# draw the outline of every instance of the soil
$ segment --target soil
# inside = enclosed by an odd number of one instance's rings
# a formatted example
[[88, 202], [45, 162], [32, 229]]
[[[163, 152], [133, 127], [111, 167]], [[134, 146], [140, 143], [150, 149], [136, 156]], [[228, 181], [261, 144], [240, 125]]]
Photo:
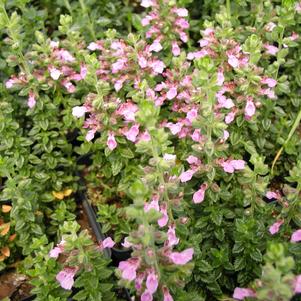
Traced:
[[19, 274], [15, 271], [10, 271], [0, 276], [0, 300], [4, 299], [6, 297], [10, 297], [12, 301], [19, 301], [30, 296], [30, 292], [32, 288], [28, 283], [28, 279], [25, 275]]

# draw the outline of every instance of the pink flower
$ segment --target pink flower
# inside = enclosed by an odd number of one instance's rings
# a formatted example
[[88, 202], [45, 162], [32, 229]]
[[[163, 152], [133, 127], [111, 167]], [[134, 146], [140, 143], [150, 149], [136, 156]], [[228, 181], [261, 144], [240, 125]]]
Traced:
[[127, 59], [125, 58], [121, 58], [116, 61], [116, 62], [112, 64], [112, 72], [113, 74], [117, 73], [125, 68], [126, 62], [127, 64]]
[[245, 161], [243, 160], [232, 160], [231, 163], [235, 170], [243, 170], [245, 167]]
[[31, 109], [36, 105], [36, 101], [34, 93], [31, 91], [30, 90], [28, 99], [27, 104], [30, 109]]
[[[179, 34], [180, 36], [180, 40], [181, 38], [182, 42], [186, 43], [188, 41], [188, 37], [186, 33], [184, 32], [180, 32]], [[189, 27], [189, 24], [188, 25]]]
[[167, 93], [166, 96], [168, 100], [170, 100], [176, 97], [177, 93], [177, 88], [175, 87], [171, 87]]
[[87, 108], [84, 106], [75, 106], [77, 107], [73, 107], [72, 111], [72, 115], [75, 117], [79, 118], [84, 116], [87, 111]]
[[169, 246], [177, 245], [179, 242], [179, 238], [176, 237], [175, 228], [175, 227], [176, 226], [172, 225], [170, 226], [169, 226], [167, 234], [168, 243], [168, 247]]
[[53, 48], [58, 48], [59, 46], [59, 42], [57, 41], [50, 41], [50, 47]]
[[74, 62], [75, 60], [75, 58], [71, 55], [69, 51], [63, 49], [59, 49], [61, 50], [58, 50], [57, 54], [59, 58], [60, 59], [65, 62]]
[[263, 84], [267, 84], [268, 86], [268, 87], [272, 88], [276, 86], [277, 82], [275, 79], [267, 77], [263, 77], [265, 78], [262, 78], [261, 83]]
[[186, 171], [181, 173], [180, 177], [179, 178], [182, 183], [190, 181], [195, 172], [194, 170], [190, 169]]
[[200, 142], [201, 138], [201, 134], [200, 129], [195, 129], [192, 135], [191, 136], [192, 140], [196, 142]]
[[192, 259], [194, 252], [193, 248], [189, 248], [181, 252], [172, 252], [169, 256], [169, 257], [174, 264], [179, 265], [184, 265], [190, 261]]
[[274, 191], [269, 191], [266, 193], [266, 197], [269, 199], [279, 199], [280, 196], [279, 193], [273, 192]]
[[239, 65], [239, 60], [233, 55], [229, 55], [228, 58], [228, 62], [233, 68], [237, 68]]
[[96, 43], [95, 42], [91, 42], [88, 46], [87, 48], [92, 51], [99, 50], [102, 48]]
[[89, 130], [86, 135], [85, 138], [87, 141], [90, 141], [94, 138], [96, 131], [95, 129], [91, 129], [93, 130]]
[[180, 54], [180, 48], [175, 40], [174, 42], [173, 40], [172, 45], [172, 54], [175, 56], [179, 56]]
[[112, 247], [116, 244], [115, 243], [112, 239], [111, 237], [106, 237], [108, 238], [104, 239], [101, 243], [102, 248], [114, 248]]
[[158, 285], [158, 277], [152, 269], [150, 273], [149, 271], [146, 281], [146, 287], [149, 293], [153, 294], [157, 291]]
[[266, 31], [270, 32], [274, 31], [273, 30], [276, 26], [276, 24], [272, 22], [268, 22], [270, 23], [266, 24], [265, 29]]
[[147, 67], [148, 63], [145, 57], [139, 55], [138, 58], [138, 63], [141, 68], [145, 68]]
[[208, 186], [207, 184], [202, 184], [200, 187], [200, 189], [194, 193], [193, 198], [193, 202], [196, 204], [203, 202], [205, 195], [205, 191], [207, 190]]
[[222, 140], [225, 141], [228, 139], [230, 134], [228, 134], [230, 133], [226, 130], [223, 131], [223, 136]]
[[173, 163], [176, 159], [176, 155], [169, 154], [165, 153], [167, 154], [164, 154], [163, 159], [166, 161], [173, 161]]
[[294, 41], [298, 39], [299, 37], [299, 35], [295, 32], [294, 31], [290, 37], [289, 37], [291, 41]]
[[166, 127], [168, 127], [173, 135], [174, 135], [178, 134], [181, 130], [183, 126], [180, 122], [179, 122], [175, 124], [171, 123], [167, 123]]
[[252, 289], [246, 288], [242, 288], [236, 287], [233, 294], [233, 298], [240, 300], [242, 300], [247, 297], [254, 297], [256, 296], [254, 291]]
[[141, 273], [139, 273], [136, 278], [135, 281], [135, 286], [136, 290], [141, 290], [142, 288], [142, 284], [145, 277], [145, 273], [143, 272]]
[[150, 67], [152, 68], [155, 73], [161, 74], [163, 71], [165, 67], [165, 65], [162, 61], [158, 60], [156, 60], [150, 63]]
[[142, 18], [141, 23], [143, 27], [144, 25], [144, 27], [149, 25], [151, 20], [153, 19], [151, 17], [147, 15], [146, 17]]
[[133, 246], [133, 244], [132, 243], [128, 241], [128, 237], [125, 237], [124, 240], [124, 242], [120, 244], [125, 248], [129, 248]]
[[214, 34], [215, 33], [213, 28], [206, 28], [203, 32], [202, 30], [202, 34], [205, 36], [209, 36]]
[[228, 173], [234, 173], [235, 170], [233, 166], [230, 161], [226, 161], [222, 163], [223, 170]]
[[141, 301], [151, 301], [153, 300], [153, 296], [152, 295], [149, 291], [145, 290], [143, 294], [141, 296]]
[[62, 249], [60, 247], [56, 247], [52, 249], [49, 253], [49, 257], [54, 258], [58, 258], [59, 254], [62, 253]]
[[117, 80], [114, 84], [114, 88], [116, 92], [120, 91], [123, 86], [124, 80], [122, 79]]
[[227, 124], [231, 124], [229, 123], [233, 122], [234, 119], [236, 114], [235, 112], [230, 112], [226, 115], [225, 119], [225, 123]]
[[133, 281], [136, 277], [136, 271], [138, 268], [140, 264], [140, 262], [138, 258], [131, 258], [126, 261], [121, 261], [119, 264], [118, 269], [121, 271], [122, 275], [121, 273], [122, 278], [126, 280]]
[[140, 134], [139, 138], [139, 142], [142, 141], [149, 142], [151, 139], [151, 137], [147, 130], [145, 131], [144, 132]]
[[179, 27], [184, 30], [184, 29], [188, 29], [189, 27], [189, 22], [183, 18], [178, 18], [177, 20], [176, 18], [175, 24]]
[[148, 8], [154, 5], [154, 2], [151, 0], [142, 0], [141, 2], [141, 6], [147, 8]]
[[296, 230], [295, 233], [294, 231], [291, 237], [291, 240], [289, 241], [293, 242], [297, 242], [301, 241], [301, 229], [298, 229], [300, 230]]
[[177, 8], [175, 11], [176, 14], [180, 17], [187, 17], [188, 15], [188, 10], [184, 8]]
[[191, 155], [185, 160], [190, 164], [197, 165], [197, 166], [201, 164], [201, 160], [196, 157], [196, 156]]
[[277, 47], [269, 44], [265, 44], [263, 45], [266, 50], [266, 53], [272, 55], [276, 55], [279, 50]]
[[210, 42], [206, 39], [202, 39], [198, 41], [199, 43], [201, 48], [209, 45]]
[[222, 86], [224, 82], [225, 78], [224, 77], [223, 70], [221, 69], [219, 69], [217, 75], [217, 84], [218, 86]]
[[186, 116], [189, 121], [192, 122], [197, 118], [198, 114], [198, 113], [197, 109], [191, 109], [191, 110], [187, 112], [187, 116]]
[[218, 94], [217, 96], [219, 105], [223, 108], [225, 108], [229, 109], [233, 107], [234, 107], [234, 103], [233, 102], [230, 98], [226, 98], [224, 95], [220, 95]]
[[70, 81], [64, 80], [62, 81], [62, 85], [66, 88], [69, 93], [74, 93], [76, 89], [75, 88], [75, 87]]
[[49, 257], [54, 258], [58, 258], [59, 254], [61, 254], [64, 250], [64, 245], [65, 241], [63, 239], [56, 247], [51, 250], [50, 249], [49, 256]]
[[285, 222], [282, 220], [278, 220], [280, 221], [277, 221], [272, 225], [269, 227], [269, 232], [273, 235], [279, 232], [280, 226]]
[[116, 113], [119, 115], [122, 115], [126, 121], [135, 121], [135, 114], [138, 110], [138, 106], [135, 104], [131, 102], [127, 102], [122, 104], [121, 105], [118, 109]]
[[80, 75], [81, 79], [84, 79], [86, 77], [87, 73], [87, 69], [86, 65], [82, 64], [81, 63], [80, 70]]
[[109, 133], [107, 140], [107, 145], [110, 150], [114, 150], [117, 146], [117, 142], [116, 142], [114, 133], [110, 132], [112, 133]]
[[162, 212], [162, 216], [159, 220], [158, 218], [158, 225], [161, 227], [163, 227], [167, 225], [169, 217], [168, 219], [167, 208], [166, 204], [163, 204], [160, 209], [161, 214]]
[[163, 301], [174, 301], [173, 297], [171, 296], [169, 291], [168, 288], [164, 287], [163, 290], [163, 294], [164, 298]]
[[8, 81], [6, 81], [5, 85], [7, 89], [9, 89], [13, 87], [18, 81], [17, 78], [13, 78], [9, 79]]
[[137, 137], [139, 133], [139, 125], [137, 124], [133, 125], [125, 134], [126, 138], [131, 141], [134, 142], [135, 142]]
[[248, 100], [245, 108], [245, 116], [249, 118], [253, 116], [255, 113], [256, 112], [256, 108], [254, 102], [252, 100]]
[[295, 9], [297, 13], [301, 13], [301, 2], [299, 2], [295, 4]]
[[162, 50], [163, 48], [159, 41], [156, 40], [150, 45], [149, 50], [150, 51], [158, 52]]
[[50, 67], [49, 70], [51, 78], [55, 80], [59, 80], [58, 79], [61, 75], [62, 74], [60, 70], [54, 67]]
[[159, 212], [160, 211], [159, 204], [159, 198], [157, 197], [153, 197], [152, 201], [149, 203], [145, 203], [144, 206], [144, 211], [147, 212], [152, 209], [153, 209]]
[[60, 284], [61, 287], [67, 290], [71, 290], [72, 287], [74, 283], [74, 277], [77, 271], [77, 269], [76, 268], [72, 268], [66, 267], [56, 275], [56, 279]]
[[294, 281], [294, 292], [297, 293], [301, 293], [301, 275], [300, 275], [296, 276], [296, 277]]
[[240, 170], [244, 169], [245, 165], [245, 161], [241, 160], [228, 160], [221, 163], [222, 168], [223, 166], [224, 171], [228, 173], [232, 173], [236, 170]]

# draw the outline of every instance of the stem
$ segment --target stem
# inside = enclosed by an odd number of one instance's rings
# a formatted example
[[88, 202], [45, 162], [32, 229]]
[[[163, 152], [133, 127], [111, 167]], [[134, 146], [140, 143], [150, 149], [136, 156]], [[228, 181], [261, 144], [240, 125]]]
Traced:
[[70, 14], [72, 17], [72, 9], [70, 4], [68, 0], [64, 0], [64, 3]]
[[301, 107], [296, 118], [292, 126], [288, 136], [281, 148], [278, 151], [273, 161], [271, 169], [271, 173], [273, 174], [273, 170], [275, 165], [282, 153], [284, 148], [290, 140], [292, 137], [299, 124], [301, 120]]
[[93, 24], [90, 17], [88, 13], [85, 5], [83, 1], [84, 0], [79, 0], [82, 10], [88, 21], [88, 25], [87, 26], [94, 41], [96, 40], [96, 35], [95, 33]]
[[231, 19], [231, 5], [230, 0], [226, 0], [226, 4], [227, 14], [230, 21]]
[[168, 212], [169, 219], [172, 221], [174, 220], [171, 206], [169, 206], [169, 198], [168, 193], [166, 189], [166, 185], [163, 174], [161, 170], [160, 166], [158, 166], [159, 156], [153, 136], [151, 140], [152, 146], [152, 154], [155, 159], [157, 164], [156, 166], [159, 173], [159, 186], [164, 186], [163, 199], [164, 200], [167, 202]]
[[7, 29], [9, 33], [9, 35], [13, 41], [14, 44], [18, 44], [18, 48], [16, 50], [20, 60], [20, 66], [23, 72], [26, 73], [26, 74], [29, 79], [32, 78], [32, 77], [29, 66], [28, 65], [22, 52], [19, 48], [19, 40], [17, 36], [16, 38], [15, 32], [10, 29], [10, 19], [8, 15], [4, 5], [2, 5], [1, 8], [3, 12], [4, 16], [6, 20], [7, 25]]

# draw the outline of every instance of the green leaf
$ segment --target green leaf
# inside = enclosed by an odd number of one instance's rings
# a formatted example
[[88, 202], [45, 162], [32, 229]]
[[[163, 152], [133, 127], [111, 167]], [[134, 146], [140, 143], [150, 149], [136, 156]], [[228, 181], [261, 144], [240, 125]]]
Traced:
[[255, 248], [257, 249], [252, 250], [254, 251], [250, 253], [251, 258], [258, 262], [262, 262], [262, 255], [259, 249]]

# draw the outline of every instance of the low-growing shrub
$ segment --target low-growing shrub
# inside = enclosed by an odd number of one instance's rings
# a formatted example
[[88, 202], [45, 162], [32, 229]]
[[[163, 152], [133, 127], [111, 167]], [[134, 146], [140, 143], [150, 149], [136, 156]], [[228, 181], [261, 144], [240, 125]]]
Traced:
[[[1, 109], [0, 173], [3, 187], [1, 198], [4, 202], [0, 226], [1, 267], [12, 260], [8, 254], [12, 250], [25, 256], [22, 270], [31, 277], [37, 300], [67, 300], [76, 275], [74, 300], [115, 300], [113, 290], [123, 286], [142, 301], [161, 300], [227, 300], [233, 299], [287, 300], [300, 291], [301, 254], [300, 167], [300, 74], [299, 44], [301, 4], [288, 1], [236, 1], [216, 2], [142, 0], [140, 9], [137, 3], [74, 1], [55, 4], [45, 1], [37, 7], [34, 3], [23, 4], [20, 16], [13, 8], [16, 4], [1, 4], [0, 26], [3, 30], [3, 79]], [[80, 188], [78, 175], [85, 180], [87, 195], [97, 210], [97, 218], [108, 237], [95, 245], [75, 223], [76, 213], [75, 193]], [[132, 250], [130, 258], [120, 262], [114, 274], [102, 252], [106, 248], [115, 246]], [[31, 9], [44, 18], [35, 29], [28, 28], [28, 14]], [[89, 156], [89, 164], [83, 167], [77, 160]], [[63, 262], [48, 257], [64, 258]], [[48, 18], [42, 14], [49, 10]], [[30, 33], [33, 41], [27, 41]]]

